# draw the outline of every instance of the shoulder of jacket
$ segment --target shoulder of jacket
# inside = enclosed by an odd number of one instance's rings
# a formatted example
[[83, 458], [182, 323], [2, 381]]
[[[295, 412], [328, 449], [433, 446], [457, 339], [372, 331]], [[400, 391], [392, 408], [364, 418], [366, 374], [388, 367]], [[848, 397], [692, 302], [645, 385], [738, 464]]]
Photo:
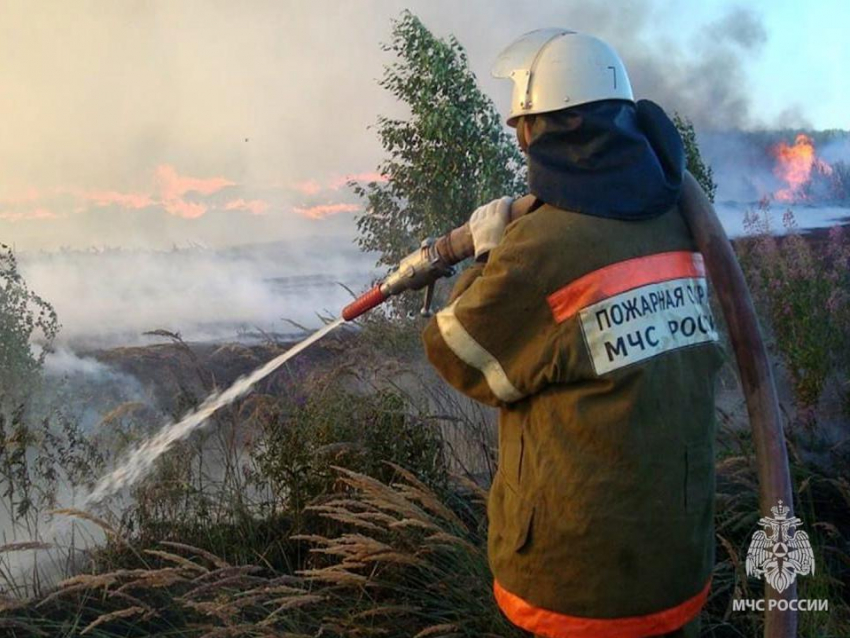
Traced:
[[526, 232], [532, 232], [543, 230], [553, 224], [562, 224], [567, 223], [577, 215], [568, 211], [544, 203], [537, 208], [513, 221], [508, 225], [508, 229], [514, 229]]
[[515, 243], [533, 247], [544, 247], [561, 241], [566, 234], [570, 234], [586, 225], [587, 221], [581, 218], [585, 216], [544, 203], [540, 207], [513, 221], [507, 226], [505, 234], [505, 241], [509, 243]]

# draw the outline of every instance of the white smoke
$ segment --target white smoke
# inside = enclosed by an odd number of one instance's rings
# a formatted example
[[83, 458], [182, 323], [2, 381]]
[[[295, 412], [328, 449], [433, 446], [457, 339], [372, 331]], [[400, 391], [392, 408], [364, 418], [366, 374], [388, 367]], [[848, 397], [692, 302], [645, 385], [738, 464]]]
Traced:
[[[373, 274], [374, 256], [359, 253], [355, 247], [334, 241], [316, 242], [304, 247], [281, 243], [217, 250], [194, 247], [161, 252], [136, 250], [66, 251], [22, 254], [20, 261], [21, 272], [31, 288], [54, 305], [62, 324], [61, 340], [75, 349], [151, 343], [143, 333], [160, 328], [179, 333], [187, 341], [234, 339], [245, 332], [295, 333], [289, 319], [312, 328], [320, 324], [317, 313], [336, 315], [352, 298], [341, 283], [358, 291], [368, 284]], [[50, 365], [59, 365], [60, 359], [53, 359]]]
[[46, 355], [43, 369], [44, 373], [48, 378], [83, 377], [90, 379], [104, 380], [121, 376], [121, 380], [126, 382], [129, 377], [115, 371], [103, 363], [91, 357], [81, 357], [66, 348], [59, 348]]

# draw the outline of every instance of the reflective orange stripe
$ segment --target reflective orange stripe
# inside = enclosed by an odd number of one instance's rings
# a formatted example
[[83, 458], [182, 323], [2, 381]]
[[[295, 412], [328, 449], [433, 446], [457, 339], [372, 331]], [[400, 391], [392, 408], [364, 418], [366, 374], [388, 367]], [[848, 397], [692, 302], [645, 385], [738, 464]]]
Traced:
[[547, 300], [552, 310], [556, 322], [560, 323], [567, 320], [583, 308], [601, 300], [644, 285], [682, 278], [705, 277], [705, 269], [702, 255], [696, 252], [676, 251], [651, 255], [619, 262], [591, 272], [579, 278], [548, 296]]
[[536, 607], [501, 587], [498, 582], [494, 582], [494, 593], [499, 606], [510, 621], [519, 627], [535, 634], [549, 638], [644, 638], [650, 636], [656, 636], [674, 631], [696, 617], [706, 600], [711, 584], [710, 578], [703, 589], [693, 597], [674, 607], [646, 615], [607, 619], [589, 618], [566, 615]]

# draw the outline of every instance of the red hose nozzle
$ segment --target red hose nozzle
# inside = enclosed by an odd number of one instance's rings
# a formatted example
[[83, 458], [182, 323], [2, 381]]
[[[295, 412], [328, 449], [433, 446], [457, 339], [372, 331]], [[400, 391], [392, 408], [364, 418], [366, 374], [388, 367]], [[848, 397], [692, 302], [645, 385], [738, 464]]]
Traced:
[[362, 295], [343, 309], [342, 316], [345, 321], [351, 321], [379, 305], [388, 298], [382, 291], [380, 285], [377, 285], [370, 290]]

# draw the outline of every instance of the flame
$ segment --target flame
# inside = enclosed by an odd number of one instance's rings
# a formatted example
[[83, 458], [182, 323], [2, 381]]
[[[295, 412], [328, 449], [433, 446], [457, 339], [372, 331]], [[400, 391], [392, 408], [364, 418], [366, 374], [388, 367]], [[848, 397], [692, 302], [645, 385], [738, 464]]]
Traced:
[[41, 197], [40, 192], [34, 188], [31, 187], [26, 189], [26, 191], [10, 196], [0, 197], [0, 205], [19, 205], [32, 203], [38, 201]]
[[55, 219], [59, 217], [59, 216], [51, 210], [43, 207], [40, 207], [30, 211], [20, 212], [6, 212], [0, 211], [0, 220], [14, 222], [25, 220], [36, 220]]
[[817, 157], [812, 139], [804, 134], [797, 134], [793, 146], [781, 141], [770, 150], [776, 161], [773, 173], [788, 185], [774, 193], [774, 198], [781, 201], [795, 201], [807, 198], [804, 188], [811, 179], [813, 169], [829, 176], [832, 172], [832, 168], [824, 161]]
[[245, 200], [241, 198], [240, 199], [232, 200], [225, 205], [224, 210], [230, 211], [235, 210], [247, 211], [255, 215], [263, 215], [269, 208], [269, 203], [261, 199]]
[[223, 177], [201, 178], [196, 178], [178, 174], [172, 165], [162, 164], [155, 169], [155, 181], [158, 188], [163, 208], [170, 214], [189, 219], [199, 218], [205, 214], [210, 207], [205, 203], [187, 200], [184, 196], [191, 192], [198, 193], [202, 195], [211, 195], [227, 187], [236, 185], [234, 182]]
[[372, 182], [385, 183], [389, 180], [387, 176], [378, 172], [364, 172], [342, 175], [337, 175], [321, 182], [315, 179], [294, 183], [293, 188], [305, 195], [312, 196], [316, 195], [324, 190], [330, 190], [337, 191], [346, 186], [352, 181], [357, 182]]
[[318, 194], [323, 188], [320, 183], [313, 179], [302, 182], [294, 183], [294, 188], [303, 194], [310, 196]]
[[155, 179], [159, 188], [161, 197], [163, 201], [180, 199], [189, 192], [195, 192], [205, 195], [211, 195], [224, 188], [235, 185], [235, 182], [222, 177], [202, 178], [196, 178], [178, 174], [174, 167], [168, 164], [158, 165], [155, 171]]
[[155, 203], [150, 196], [140, 193], [126, 193], [115, 191], [89, 191], [85, 192], [81, 192], [80, 196], [98, 206], [107, 206], [113, 204], [129, 209], [143, 209], [154, 205]]
[[355, 204], [348, 204], [341, 203], [337, 204], [328, 204], [313, 206], [308, 208], [296, 207], [292, 210], [298, 214], [313, 219], [322, 219], [329, 216], [344, 213], [356, 212], [362, 209], [360, 206]]

